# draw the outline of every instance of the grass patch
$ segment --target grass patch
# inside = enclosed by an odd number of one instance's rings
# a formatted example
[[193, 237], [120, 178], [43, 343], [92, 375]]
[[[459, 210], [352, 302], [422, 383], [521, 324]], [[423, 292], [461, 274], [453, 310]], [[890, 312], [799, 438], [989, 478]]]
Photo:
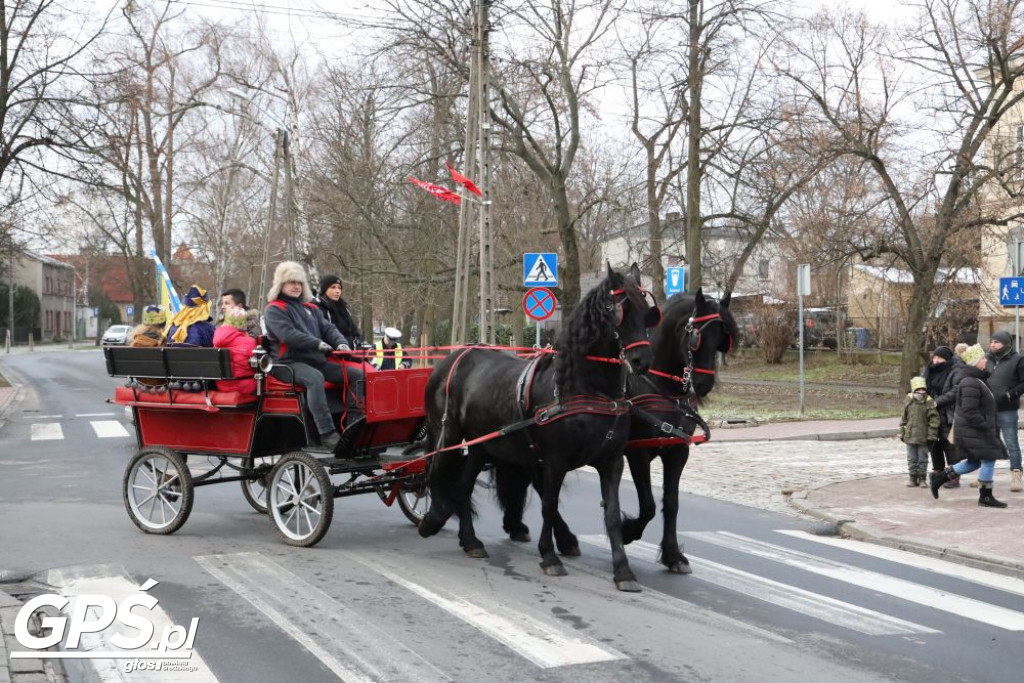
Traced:
[[[834, 352], [816, 350], [805, 353], [804, 375], [807, 382], [824, 383], [843, 383], [890, 387], [898, 385], [900, 369], [900, 356], [893, 354], [858, 354], [849, 359]], [[785, 381], [799, 381], [798, 355], [795, 350], [788, 351], [781, 364], [769, 365], [764, 362], [759, 349], [750, 349], [729, 357], [728, 362], [721, 370], [722, 377], [758, 380]]]
[[799, 412], [799, 396], [796, 391], [782, 390], [777, 387], [765, 387], [732, 385], [725, 387], [720, 385], [705, 400], [699, 412], [707, 419], [718, 420], [738, 419], [776, 422], [800, 420], [857, 420], [900, 416], [902, 406], [901, 397], [872, 394], [857, 394], [835, 391], [805, 391], [805, 412], [801, 416]]

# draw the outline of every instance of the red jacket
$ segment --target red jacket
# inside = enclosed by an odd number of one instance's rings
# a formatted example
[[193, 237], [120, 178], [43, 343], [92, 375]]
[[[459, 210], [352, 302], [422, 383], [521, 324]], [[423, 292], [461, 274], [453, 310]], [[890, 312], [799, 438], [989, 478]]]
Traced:
[[227, 325], [222, 325], [216, 328], [213, 339], [213, 347], [218, 348], [225, 348], [230, 349], [232, 373], [236, 379], [228, 380], [219, 380], [216, 387], [221, 391], [235, 391], [248, 394], [256, 394], [256, 381], [252, 378], [256, 372], [249, 366], [249, 359], [256, 346], [256, 341], [243, 330]]

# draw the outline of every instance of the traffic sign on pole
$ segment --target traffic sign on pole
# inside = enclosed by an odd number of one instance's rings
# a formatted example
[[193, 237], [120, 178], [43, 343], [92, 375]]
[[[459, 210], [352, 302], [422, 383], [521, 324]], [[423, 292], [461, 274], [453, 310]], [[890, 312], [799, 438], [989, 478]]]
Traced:
[[557, 253], [525, 253], [523, 262], [524, 272], [524, 287], [558, 287], [557, 271], [558, 267]]
[[676, 267], [670, 267], [666, 269], [666, 284], [665, 288], [666, 296], [670, 296], [681, 293], [685, 291], [686, 271], [685, 267], [678, 266]]
[[1015, 307], [1024, 306], [1024, 277], [1004, 277], [1000, 279], [1000, 305], [1006, 307]]
[[534, 320], [545, 320], [550, 317], [554, 313], [557, 303], [555, 296], [550, 290], [538, 286], [527, 291], [523, 300], [523, 309], [527, 316]]

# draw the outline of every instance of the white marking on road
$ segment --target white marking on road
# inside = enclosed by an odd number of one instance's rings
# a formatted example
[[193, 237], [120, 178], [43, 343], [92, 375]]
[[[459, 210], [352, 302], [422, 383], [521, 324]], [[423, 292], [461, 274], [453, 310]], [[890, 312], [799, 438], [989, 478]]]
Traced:
[[1024, 580], [1017, 578], [903, 550], [855, 540], [821, 536], [798, 530], [784, 530], [780, 529], [775, 532], [801, 539], [827, 545], [890, 561], [967, 581], [973, 583], [1024, 596]]
[[282, 630], [301, 644], [343, 681], [365, 682], [385, 680], [415, 680], [446, 681], [451, 679], [433, 665], [373, 624], [311, 584], [258, 553], [240, 553], [227, 555], [198, 556], [194, 558], [204, 569], [244, 598]]
[[115, 414], [112, 412], [108, 412], [104, 413], [99, 413], [77, 414], [74, 416], [77, 418], [100, 417], [112, 416]]
[[[842, 627], [868, 635], [899, 635], [940, 632], [935, 629], [762, 577], [717, 563], [687, 555], [694, 570], [694, 578]], [[657, 565], [660, 548], [653, 544], [637, 540], [626, 547], [627, 553], [630, 557]], [[607, 537], [599, 535], [585, 535], [578, 538], [589, 544], [609, 549]]]
[[89, 422], [98, 438], [113, 438], [128, 437], [129, 434], [122, 424], [116, 420], [102, 421], [93, 421]]
[[[214, 682], [218, 680], [196, 649], [188, 659], [181, 660], [189, 667], [196, 667], [196, 671], [161, 671], [140, 669], [129, 674], [123, 671], [122, 663], [143, 651], [150, 659], [151, 650], [156, 648], [165, 630], [175, 624], [161, 606], [157, 605], [152, 611], [137, 608], [133, 611], [144, 615], [154, 623], [154, 635], [149, 644], [137, 650], [124, 650], [124, 659], [88, 659], [100, 679], [105, 682], [118, 681], [128, 683], [151, 682], [192, 683], [198, 680]], [[139, 583], [130, 579], [120, 566], [103, 565], [97, 567], [55, 570], [48, 571], [47, 583], [58, 588], [58, 592], [71, 600], [65, 611], [66, 615], [72, 613], [78, 595], [108, 595], [118, 604], [128, 597], [138, 595]], [[130, 638], [137, 636], [139, 632], [133, 627], [128, 627], [115, 620], [114, 624], [100, 632], [82, 634], [79, 649], [85, 651], [116, 652], [120, 650], [109, 642], [111, 638], [120, 631]], [[201, 634], [201, 629], [197, 628], [196, 634]], [[183, 624], [188, 627], [188, 619]]]
[[750, 554], [881, 593], [1007, 630], [1024, 631], [1024, 613], [1019, 612], [884, 574], [829, 560], [824, 558], [727, 532], [686, 532], [684, 536], [733, 550]]
[[31, 417], [35, 419], [60, 419], [64, 416], [58, 414], [56, 415], [32, 415]]
[[64, 436], [60, 423], [33, 423], [31, 426], [31, 441], [57, 440], [62, 440]]
[[513, 609], [506, 603], [486, 605], [479, 595], [474, 597], [475, 602], [453, 594], [444, 595], [401, 577], [381, 564], [345, 552], [348, 556], [400, 586], [416, 594], [500, 642], [541, 668], [548, 668], [626, 659], [625, 655], [610, 648], [573, 635], [567, 635], [563, 630]]

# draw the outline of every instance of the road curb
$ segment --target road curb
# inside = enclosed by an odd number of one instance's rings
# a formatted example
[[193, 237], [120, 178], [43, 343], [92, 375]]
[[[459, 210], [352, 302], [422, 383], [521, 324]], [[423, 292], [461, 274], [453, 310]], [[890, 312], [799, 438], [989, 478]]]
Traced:
[[727, 434], [712, 440], [719, 443], [728, 442], [757, 441], [841, 441], [893, 437], [898, 435], [899, 431], [896, 427], [871, 430], [840, 432], [830, 432], [815, 434], [769, 436], [754, 438], [747, 437], [741, 438], [731, 438], [727, 435], [729, 430], [719, 429]]
[[[10, 647], [19, 645], [15, 635], [14, 622], [23, 605], [21, 601], [0, 589], [0, 683], [66, 683], [68, 677], [62, 661], [58, 659], [20, 659], [15, 660], [10, 658]], [[43, 631], [38, 611], [29, 621], [29, 631], [41, 636]]]
[[831, 482], [788, 498], [790, 505], [799, 511], [834, 525], [841, 536], [949, 561], [997, 573], [1024, 578], [1024, 561], [989, 555], [982, 556], [972, 552], [879, 534], [857, 523], [856, 519], [838, 516], [817, 508], [807, 499], [807, 495], [816, 490], [821, 489], [839, 482]]

